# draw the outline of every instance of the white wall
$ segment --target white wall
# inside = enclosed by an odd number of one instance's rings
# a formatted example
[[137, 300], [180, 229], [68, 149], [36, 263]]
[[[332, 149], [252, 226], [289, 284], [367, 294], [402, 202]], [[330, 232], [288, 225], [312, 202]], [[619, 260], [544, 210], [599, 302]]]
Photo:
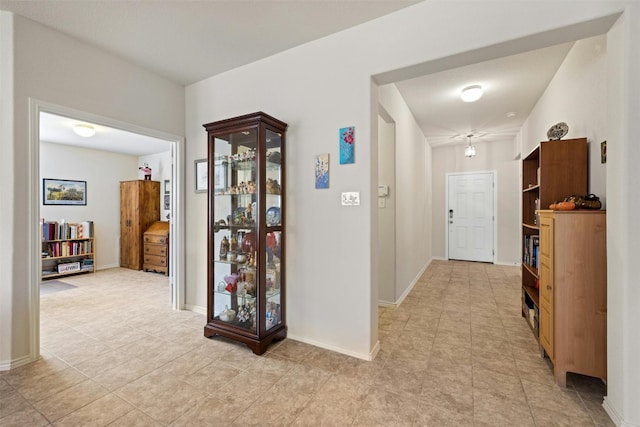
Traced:
[[[172, 209], [165, 209], [165, 181], [169, 181], [169, 193], [166, 194], [170, 196], [171, 189], [172, 169], [171, 151], [160, 153], [147, 155], [138, 157], [138, 166], [147, 163], [152, 170], [152, 180], [160, 182], [160, 221], [168, 221], [167, 215], [169, 215]], [[140, 180], [145, 177], [140, 176]]]
[[396, 273], [395, 226], [396, 198], [397, 189], [395, 183], [395, 125], [392, 120], [389, 124], [379, 115], [378, 120], [378, 185], [387, 185], [390, 193], [385, 197], [377, 197], [384, 203], [384, 207], [378, 207], [378, 260], [377, 264], [378, 284], [378, 301], [384, 304], [395, 304], [396, 300], [395, 294], [396, 282], [395, 271]]
[[[395, 13], [188, 86], [186, 91], [187, 139], [195, 144], [187, 147], [187, 163], [204, 154], [206, 137], [201, 124], [259, 110], [265, 111], [289, 123], [287, 160], [288, 174], [288, 242], [290, 250], [287, 262], [288, 320], [291, 336], [362, 356], [369, 354], [376, 344], [371, 318], [377, 303], [372, 286], [372, 270], [376, 204], [371, 198], [377, 182], [377, 116], [370, 111], [376, 111], [377, 97], [371, 94], [369, 76], [472, 50], [474, 62], [499, 51], [535, 48], [562, 41], [576, 32], [585, 32], [588, 26], [573, 26], [564, 32], [557, 29], [620, 11], [621, 4], [609, 2], [554, 2], [553, 13], [549, 13], [549, 4], [539, 2], [493, 3], [470, 1], [463, 4], [437, 1], [419, 3]], [[349, 125], [356, 126], [356, 165], [332, 167], [332, 189], [320, 193], [313, 191], [313, 175], [310, 168], [315, 154], [329, 151], [335, 159], [337, 128]], [[187, 283], [205, 284], [206, 215], [203, 202], [194, 195], [187, 199], [187, 210], [193, 213], [187, 235], [190, 245], [188, 271], [193, 273]], [[339, 205], [339, 192], [360, 190], [363, 206], [345, 209]], [[204, 286], [187, 289], [187, 303], [203, 307], [207, 298]], [[456, 22], [458, 28], [474, 28], [473, 37], [461, 31], [457, 37], [450, 32], [450, 22]], [[551, 31], [548, 37], [523, 38], [544, 31]], [[478, 50], [498, 43], [500, 48]], [[334, 313], [327, 318], [327, 309]]]
[[396, 238], [396, 281], [392, 303], [400, 302], [426, 268], [431, 258], [432, 221], [431, 210], [432, 175], [431, 170], [431, 149], [426, 142], [423, 134], [396, 86], [392, 84], [379, 87], [378, 96], [380, 104], [395, 123], [395, 139], [396, 143], [395, 158], [395, 202], [397, 207], [395, 220]]
[[520, 231], [519, 206], [520, 187], [519, 182], [519, 162], [513, 159], [513, 143], [504, 141], [474, 142], [476, 149], [476, 156], [468, 159], [464, 155], [465, 144], [437, 147], [433, 148], [433, 252], [433, 257], [446, 259], [446, 173], [496, 171], [497, 204], [496, 223], [497, 244], [496, 249], [496, 262], [500, 264], [509, 264], [514, 265], [520, 263], [519, 245], [517, 237]]
[[1, 308], [0, 313], [0, 370], [32, 360], [37, 353], [37, 335], [30, 332], [39, 319], [34, 304], [39, 296], [31, 294], [30, 261], [31, 232], [38, 227], [30, 222], [39, 215], [30, 211], [30, 203], [39, 197], [30, 190], [35, 186], [30, 177], [34, 154], [30, 150], [29, 98], [94, 114], [146, 128], [177, 135], [184, 135], [184, 91], [183, 87], [61, 33], [11, 13], [0, 11], [2, 66], [13, 63], [12, 72], [0, 76], [3, 134], [0, 144], [3, 155], [0, 159], [0, 169], [6, 178], [3, 191], [11, 192], [3, 200], [2, 218], [10, 231], [5, 237], [11, 244], [3, 245], [0, 252], [3, 279], [0, 283]]
[[607, 45], [606, 34], [577, 41], [571, 49], [521, 129], [524, 155], [528, 154], [541, 141], [547, 140], [546, 132], [554, 124], [562, 121], [568, 123], [569, 131], [565, 139], [586, 137], [589, 145], [589, 192], [594, 193], [600, 197], [602, 202], [606, 205], [606, 164], [601, 164], [600, 155], [600, 143], [607, 139], [608, 132], [607, 113]]
[[96, 245], [96, 268], [101, 269], [119, 266], [120, 205], [120, 181], [138, 179], [138, 158], [134, 156], [112, 153], [103, 151], [45, 142], [40, 143], [40, 178], [80, 180], [87, 182], [87, 206], [40, 205], [40, 217], [50, 221], [59, 221], [63, 219], [67, 222], [94, 221]]
[[634, 2], [628, 6], [625, 14], [607, 35], [607, 134], [608, 144], [607, 169], [607, 304], [608, 364], [607, 395], [604, 406], [618, 426], [630, 427], [640, 425], [640, 366], [637, 362], [640, 351], [640, 335], [637, 330], [640, 323], [638, 270], [636, 266], [640, 255], [640, 230], [638, 189], [640, 185], [640, 145], [637, 137], [640, 133], [640, 55], [640, 3]]
[[[472, 51], [469, 61], [477, 62], [495, 55], [566, 41], [568, 36], [587, 33], [597, 23], [582, 23], [626, 10], [626, 25], [617, 33], [616, 46], [621, 46], [616, 65], [622, 69], [619, 90], [608, 94], [607, 102], [618, 115], [612, 118], [618, 154], [610, 161], [608, 178], [621, 186], [616, 193], [608, 186], [610, 248], [619, 248], [623, 255], [614, 264], [619, 285], [610, 311], [620, 311], [620, 343], [612, 348], [608, 356], [624, 368], [609, 381], [610, 404], [628, 425], [640, 424], [639, 407], [631, 405], [640, 398], [640, 368], [630, 363], [640, 351], [640, 339], [632, 330], [640, 319], [629, 309], [638, 298], [633, 263], [640, 255], [639, 241], [630, 242], [624, 234], [640, 235], [639, 224], [631, 222], [632, 213], [640, 210], [634, 192], [640, 180], [638, 144], [632, 145], [632, 136], [640, 134], [640, 100], [627, 94], [639, 93], [640, 16], [635, 1], [552, 2], [460, 2], [432, 1], [419, 3], [390, 15], [187, 87], [187, 165], [207, 151], [203, 123], [263, 109], [290, 124], [288, 157], [288, 214], [289, 270], [289, 323], [291, 335], [361, 355], [369, 353], [375, 345], [375, 314], [378, 290], [371, 287], [373, 223], [377, 210], [371, 196], [377, 182], [377, 114], [377, 95], [372, 97], [370, 76], [396, 70], [415, 70], [414, 66]], [[12, 186], [2, 218], [10, 231], [5, 237], [13, 243], [0, 250], [4, 281], [0, 285], [3, 303], [0, 315], [0, 362], [15, 360], [29, 352], [27, 276], [28, 243], [24, 238], [28, 233], [28, 125], [26, 100], [30, 96], [176, 134], [182, 134], [181, 88], [83, 44], [21, 18], [14, 19], [15, 34], [6, 30], [12, 20], [0, 11], [2, 69], [11, 62], [12, 54], [6, 46], [15, 47], [15, 75], [3, 74], [0, 78], [2, 124], [11, 126], [2, 130], [0, 169]], [[187, 297], [192, 304], [205, 306], [206, 196], [193, 194], [191, 173], [187, 173], [187, 207], [188, 215], [187, 246], [189, 265]], [[313, 155], [323, 152], [337, 153], [337, 128], [355, 124], [357, 141], [356, 165], [332, 167], [331, 191], [313, 192]], [[339, 206], [339, 192], [348, 190], [360, 190], [364, 206], [346, 209]], [[452, 21], [460, 31], [451, 31]], [[464, 28], [473, 28], [473, 37]]]

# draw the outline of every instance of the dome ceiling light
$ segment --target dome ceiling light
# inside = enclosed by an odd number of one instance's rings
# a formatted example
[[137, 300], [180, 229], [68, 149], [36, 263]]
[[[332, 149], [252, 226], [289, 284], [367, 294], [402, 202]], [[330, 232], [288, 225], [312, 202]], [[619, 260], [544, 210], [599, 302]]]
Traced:
[[85, 137], [92, 137], [96, 132], [93, 126], [92, 126], [88, 124], [76, 124], [73, 128], [74, 132], [80, 136]]
[[461, 97], [462, 101], [467, 102], [474, 102], [478, 100], [482, 97], [483, 93], [482, 86], [478, 85], [472, 85], [464, 88], [461, 93]]

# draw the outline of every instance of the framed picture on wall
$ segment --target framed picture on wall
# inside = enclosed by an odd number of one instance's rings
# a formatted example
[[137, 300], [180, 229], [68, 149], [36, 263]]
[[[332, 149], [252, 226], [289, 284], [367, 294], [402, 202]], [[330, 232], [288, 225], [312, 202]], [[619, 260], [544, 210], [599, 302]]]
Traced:
[[53, 179], [43, 178], [43, 205], [87, 205], [87, 185], [86, 181], [82, 181], [58, 179]]
[[164, 180], [164, 194], [166, 195], [170, 194], [171, 187], [170, 180]]
[[207, 192], [208, 186], [208, 163], [207, 159], [199, 159], [195, 161], [195, 193], [202, 193]]

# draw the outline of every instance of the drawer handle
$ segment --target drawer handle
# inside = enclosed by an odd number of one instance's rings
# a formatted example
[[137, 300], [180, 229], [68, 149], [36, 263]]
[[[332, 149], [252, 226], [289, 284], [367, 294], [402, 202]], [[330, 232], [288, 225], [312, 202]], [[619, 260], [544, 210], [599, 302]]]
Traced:
[[165, 238], [161, 238], [160, 241], [160, 243], [165, 243]]
[[145, 247], [145, 251], [148, 252], [150, 251], [150, 248], [149, 247]]
[[552, 290], [552, 287], [549, 285], [546, 286], [547, 290]]

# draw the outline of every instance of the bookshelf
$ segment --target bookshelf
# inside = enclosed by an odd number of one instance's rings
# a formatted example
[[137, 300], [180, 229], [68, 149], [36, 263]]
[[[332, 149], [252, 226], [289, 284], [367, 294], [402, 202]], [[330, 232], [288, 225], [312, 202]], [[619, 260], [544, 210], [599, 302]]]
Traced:
[[76, 274], [95, 272], [95, 231], [93, 221], [88, 221], [73, 223], [41, 220], [42, 249], [41, 270], [41, 279], [43, 280]]
[[543, 141], [528, 154], [522, 161], [522, 314], [526, 319], [536, 338], [540, 340], [539, 320], [540, 316], [539, 273], [540, 257], [539, 246], [540, 226], [539, 209], [547, 209], [550, 204], [572, 195], [583, 195], [588, 193], [587, 188], [588, 148], [586, 138]]

